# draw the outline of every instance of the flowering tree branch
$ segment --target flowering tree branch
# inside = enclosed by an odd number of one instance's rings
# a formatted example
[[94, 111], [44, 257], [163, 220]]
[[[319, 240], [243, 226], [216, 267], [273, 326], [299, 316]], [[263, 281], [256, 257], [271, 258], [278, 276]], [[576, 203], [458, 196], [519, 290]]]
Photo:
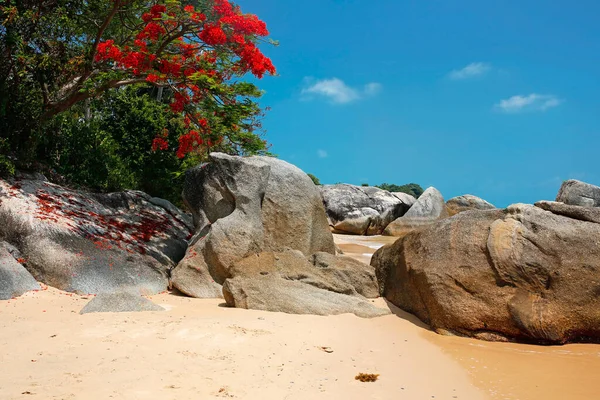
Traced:
[[[170, 111], [182, 117], [186, 132], [179, 140], [177, 153], [179, 157], [202, 147], [209, 148], [219, 143], [232, 132], [249, 132], [261, 126], [256, 119], [260, 114], [260, 108], [248, 98], [260, 96], [260, 91], [252, 84], [236, 81], [237, 77], [250, 73], [260, 79], [266, 74], [275, 74], [275, 66], [258, 48], [258, 43], [269, 34], [265, 23], [252, 14], [244, 14], [228, 0], [197, 0], [197, 7], [173, 1], [166, 4], [155, 3], [144, 10], [132, 11], [133, 0], [110, 0], [110, 8], [101, 20], [92, 20], [95, 31], [88, 43], [83, 62], [73, 61], [79, 68], [65, 69], [66, 74], [59, 80], [62, 84], [54, 92], [42, 87], [44, 111], [41, 119], [49, 119], [80, 102], [100, 95], [109, 89], [144, 83], [169, 90]], [[164, 150], [169, 147], [161, 136], [156, 149]], [[240, 140], [231, 140], [234, 147]]]

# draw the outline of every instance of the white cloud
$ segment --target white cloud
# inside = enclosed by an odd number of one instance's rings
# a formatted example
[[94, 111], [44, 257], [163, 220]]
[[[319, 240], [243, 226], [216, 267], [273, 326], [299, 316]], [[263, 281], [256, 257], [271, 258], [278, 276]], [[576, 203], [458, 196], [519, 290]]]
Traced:
[[479, 62], [475, 62], [468, 65], [461, 69], [451, 71], [449, 74], [450, 79], [455, 80], [462, 80], [475, 77], [484, 75], [492, 68], [490, 64]]
[[317, 154], [319, 158], [326, 158], [328, 157], [328, 153], [324, 150], [321, 149], [317, 150]]
[[367, 95], [372, 96], [378, 94], [382, 89], [382, 85], [379, 83], [373, 82], [365, 85], [364, 89], [364, 93]]
[[502, 100], [494, 106], [496, 109], [504, 112], [513, 113], [523, 111], [544, 111], [551, 108], [556, 107], [564, 101], [553, 95], [545, 95], [533, 93], [526, 96], [518, 95], [513, 96], [507, 99]]
[[359, 89], [351, 87], [341, 80], [337, 78], [326, 79], [315, 81], [309, 77], [304, 80], [307, 82], [308, 86], [303, 89], [301, 93], [308, 96], [312, 95], [324, 97], [337, 104], [346, 104], [360, 99], [366, 96], [373, 96], [380, 92], [382, 88], [381, 84], [374, 82], [366, 84], [363, 89]]

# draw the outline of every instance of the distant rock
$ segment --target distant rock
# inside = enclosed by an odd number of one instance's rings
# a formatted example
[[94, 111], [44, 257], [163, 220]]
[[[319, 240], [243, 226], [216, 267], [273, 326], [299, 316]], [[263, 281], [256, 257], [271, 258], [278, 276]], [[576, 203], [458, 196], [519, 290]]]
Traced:
[[414, 198], [406, 194], [394, 194], [375, 187], [362, 187], [345, 184], [338, 184], [334, 185], [324, 185], [320, 187], [324, 205], [331, 225], [335, 232], [360, 235], [380, 235], [389, 223], [406, 213], [414, 202]]
[[404, 310], [416, 315], [439, 333], [463, 335], [488, 340], [505, 340], [552, 344], [572, 342], [600, 342], [600, 248], [600, 224], [596, 222], [598, 217], [590, 209], [543, 201], [536, 206], [520, 204], [510, 206], [507, 210], [474, 211], [462, 213], [411, 233], [396, 242], [377, 251], [373, 257], [372, 264], [376, 269], [381, 293], [391, 302]]
[[391, 192], [391, 194], [400, 200], [410, 208], [417, 200], [415, 197], [409, 194], [402, 192]]
[[62, 290], [87, 294], [93, 294], [127, 288], [143, 294], [152, 294], [164, 291], [168, 286], [168, 271], [184, 256], [187, 245], [187, 238], [191, 236], [189, 217], [168, 202], [155, 199], [152, 203], [150, 195], [137, 191], [102, 194], [72, 190], [41, 180], [24, 180], [0, 180], [0, 237], [16, 246], [27, 261], [25, 267], [39, 281]]
[[600, 207], [600, 187], [576, 180], [567, 180], [562, 185], [557, 196], [556, 201], [571, 205], [587, 207]]
[[193, 214], [196, 231], [185, 257], [172, 272], [172, 283], [180, 291], [194, 297], [222, 297], [222, 283], [231, 276], [230, 269], [237, 261], [257, 253], [272, 251], [277, 252], [289, 249], [298, 250], [307, 256], [321, 251], [334, 254], [336, 250], [318, 188], [304, 172], [289, 163], [275, 158], [258, 156], [250, 157], [229, 156], [221, 153], [211, 153], [209, 163], [193, 168], [187, 172], [183, 194], [184, 200]]
[[102, 293], [97, 295], [90, 301], [86, 305], [80, 312], [80, 314], [107, 312], [113, 313], [116, 312], [133, 312], [156, 311], [165, 311], [164, 308], [137, 294], [129, 292], [119, 292], [115, 293]]
[[535, 203], [535, 206], [547, 211], [549, 211], [556, 215], [560, 215], [577, 220], [591, 222], [600, 224], [600, 207], [584, 207], [569, 205], [559, 202], [542, 201]]
[[326, 253], [317, 253], [308, 259], [299, 251], [276, 252], [268, 252], [252, 255], [234, 264], [230, 271], [231, 277], [226, 280], [223, 289], [224, 297], [228, 305], [241, 308], [297, 314], [331, 315], [345, 313], [353, 313], [361, 317], [372, 317], [389, 314], [389, 310], [377, 308], [364, 297], [378, 297], [378, 289], [373, 267], [345, 256], [336, 256]]
[[7, 300], [21, 295], [29, 291], [35, 290], [39, 290], [40, 286], [33, 277], [24, 267], [21, 263], [26, 261], [20, 258], [20, 254], [16, 248], [5, 242], [0, 242], [0, 300]]
[[432, 224], [441, 219], [449, 217], [449, 213], [442, 195], [435, 187], [429, 187], [417, 200], [403, 216], [390, 223], [383, 232], [384, 235], [401, 237], [415, 229]]
[[497, 208], [492, 204], [474, 195], [467, 194], [465, 195], [457, 196], [447, 201], [446, 204], [450, 215], [454, 215], [464, 211], [475, 210], [489, 210]]

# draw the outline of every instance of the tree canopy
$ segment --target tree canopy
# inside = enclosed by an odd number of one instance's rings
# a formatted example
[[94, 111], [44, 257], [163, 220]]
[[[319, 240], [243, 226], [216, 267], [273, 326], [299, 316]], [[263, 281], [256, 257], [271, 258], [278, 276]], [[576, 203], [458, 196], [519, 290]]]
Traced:
[[[141, 108], [164, 114], [149, 125], [156, 130], [151, 138], [144, 132], [147, 146], [143, 151], [170, 152], [180, 159], [187, 157], [198, 159], [215, 150], [238, 154], [267, 154], [268, 145], [260, 136], [263, 111], [255, 100], [263, 94], [256, 85], [243, 79], [249, 73], [259, 78], [277, 73], [273, 64], [258, 47], [262, 43], [271, 43], [266, 24], [253, 14], [244, 14], [239, 7], [226, 0], [154, 1], [124, 0], [7, 0], [0, 5], [0, 130], [0, 170], [5, 160], [40, 161], [55, 166], [56, 154], [69, 147], [65, 139], [77, 142], [77, 132], [90, 132], [102, 125], [106, 130], [110, 112], [114, 111], [114, 100], [128, 98], [133, 103], [121, 108], [120, 115], [139, 112], [133, 109], [144, 96], [146, 102], [155, 99], [156, 105]], [[116, 145], [120, 145], [121, 135], [110, 132]], [[66, 113], [75, 118], [68, 121], [61, 115]], [[124, 91], [126, 87], [135, 87], [130, 91]]]
[[[111, 89], [142, 83], [169, 90], [171, 94], [170, 111], [182, 115], [186, 132], [178, 138], [178, 143], [163, 144], [164, 137], [158, 135], [158, 149], [177, 147], [179, 158], [200, 147], [210, 148], [225, 141], [232, 150], [242, 151], [258, 127], [261, 110], [252, 99], [260, 96], [261, 92], [255, 85], [239, 79], [249, 72], [260, 79], [266, 74], [275, 74], [275, 67], [257, 46], [269, 34], [265, 23], [252, 14], [243, 14], [239, 8], [226, 0], [197, 0], [186, 4], [170, 0], [164, 4], [146, 1], [124, 0], [57, 0], [27, 1], [8, 0], [0, 9], [0, 50], [3, 60], [0, 70], [0, 129], [8, 133], [13, 151], [30, 145], [32, 132], [42, 124], [80, 102], [97, 97]], [[27, 118], [17, 118], [26, 109]]]
[[383, 183], [380, 185], [375, 186], [390, 192], [401, 192], [409, 194], [416, 198], [420, 197], [420, 196], [424, 191], [422, 187], [418, 184], [412, 183], [401, 185]]

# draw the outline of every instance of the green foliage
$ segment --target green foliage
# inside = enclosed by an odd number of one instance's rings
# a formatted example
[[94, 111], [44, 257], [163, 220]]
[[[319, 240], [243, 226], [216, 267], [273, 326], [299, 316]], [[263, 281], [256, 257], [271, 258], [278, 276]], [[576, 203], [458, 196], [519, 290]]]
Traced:
[[307, 175], [309, 176], [315, 185], [319, 186], [320, 185], [321, 185], [320, 181], [315, 175], [308, 173]]
[[409, 194], [416, 198], [420, 197], [420, 196], [424, 191], [420, 185], [415, 183], [411, 183], [399, 186], [400, 185], [384, 183], [375, 187], [391, 192], [401, 192]]
[[[184, 170], [206, 160], [209, 151], [220, 151], [232, 154], [255, 154], [270, 155], [267, 143], [262, 139], [260, 121], [262, 111], [255, 99], [263, 94], [254, 84], [242, 81], [234, 73], [231, 81], [218, 82], [204, 74], [195, 74], [195, 83], [212, 92], [198, 106], [197, 112], [207, 118], [212, 130], [205, 145], [181, 159], [176, 156], [179, 137], [187, 130], [183, 117], [168, 110], [174, 94], [166, 88], [159, 102], [156, 88], [146, 83], [131, 86], [107, 89], [107, 82], [128, 78], [123, 70], [103, 70], [93, 62], [93, 47], [99, 29], [115, 2], [111, 0], [56, 0], [48, 2], [29, 0], [7, 0], [0, 3], [0, 140], [0, 174], [14, 173], [15, 165], [19, 168], [40, 170], [51, 176], [63, 176], [67, 181], [98, 191], [138, 189], [179, 204]], [[125, 3], [102, 34], [102, 40], [113, 39], [117, 42], [130, 38], [141, 22], [140, 17], [154, 2], [133, 0]], [[152, 151], [152, 140], [164, 131], [170, 147], [165, 151]], [[205, 8], [214, 2], [206, 0], [191, 0], [192, 5]], [[227, 58], [222, 56], [223, 70], [227, 69]]]
[[8, 156], [2, 154], [3, 150], [5, 150], [8, 146], [6, 138], [0, 138], [0, 177], [11, 175], [15, 174], [15, 167], [14, 163], [10, 160]]
[[[47, 164], [67, 180], [96, 191], [117, 191], [127, 189], [137, 189], [145, 191], [152, 195], [165, 198], [179, 204], [181, 189], [181, 175], [184, 162], [176, 157], [174, 151], [152, 151], [152, 142], [158, 131], [167, 128], [169, 143], [176, 144], [178, 135], [183, 131], [182, 121], [175, 115], [165, 111], [164, 106], [142, 87], [129, 87], [108, 92], [103, 98], [96, 99], [87, 104], [77, 105], [54, 119], [50, 125], [52, 129], [42, 138], [38, 153], [40, 158], [46, 160]], [[86, 119], [86, 106], [89, 106], [90, 120]]]
[[[92, 190], [103, 191], [117, 191], [127, 189], [142, 190], [154, 196], [165, 198], [176, 204], [181, 204], [180, 197], [185, 170], [206, 160], [207, 154], [195, 153], [181, 159], [176, 156], [178, 137], [185, 130], [182, 117], [167, 111], [164, 103], [156, 101], [156, 90], [150, 90], [141, 85], [112, 90], [87, 104], [80, 104], [54, 118], [48, 126], [47, 134], [41, 137], [37, 155], [39, 159], [45, 160], [48, 166], [67, 180]], [[258, 144], [242, 145], [238, 152], [242, 154], [267, 154], [263, 141], [258, 138]], [[152, 143], [158, 132], [165, 132], [169, 147], [166, 151], [153, 151]], [[232, 152], [231, 144], [224, 143], [211, 149]], [[169, 102], [169, 92], [164, 95], [164, 102]], [[86, 106], [91, 118], [86, 119]]]
[[367, 183], [361, 183], [361, 186], [364, 187], [368, 187], [371, 186]]

